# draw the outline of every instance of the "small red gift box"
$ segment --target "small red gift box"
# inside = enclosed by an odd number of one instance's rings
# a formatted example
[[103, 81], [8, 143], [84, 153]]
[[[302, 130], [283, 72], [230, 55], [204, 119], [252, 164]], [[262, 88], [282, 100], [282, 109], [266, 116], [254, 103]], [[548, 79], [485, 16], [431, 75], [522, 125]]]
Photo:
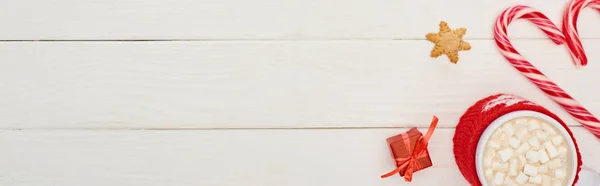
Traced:
[[[394, 159], [399, 158], [408, 157], [412, 155], [411, 153], [413, 152], [417, 142], [423, 135], [417, 128], [413, 128], [404, 133], [394, 136], [387, 139], [388, 144], [389, 144], [392, 155]], [[427, 149], [424, 149], [424, 156], [416, 158], [416, 164], [420, 166], [415, 167], [413, 172], [416, 172], [425, 168], [432, 166], [432, 163]], [[401, 177], [405, 175], [406, 169], [399, 171]], [[396, 161], [397, 166], [399, 167], [401, 166], [400, 162]]]
[[412, 179], [412, 173], [432, 166], [432, 162], [429, 155], [427, 148], [428, 141], [432, 134], [435, 127], [436, 127], [438, 119], [434, 116], [433, 120], [427, 133], [425, 136], [417, 129], [413, 128], [401, 134], [388, 138], [387, 141], [391, 150], [392, 156], [396, 161], [397, 168], [394, 170], [382, 176], [382, 179], [398, 173], [406, 179], [409, 183]]

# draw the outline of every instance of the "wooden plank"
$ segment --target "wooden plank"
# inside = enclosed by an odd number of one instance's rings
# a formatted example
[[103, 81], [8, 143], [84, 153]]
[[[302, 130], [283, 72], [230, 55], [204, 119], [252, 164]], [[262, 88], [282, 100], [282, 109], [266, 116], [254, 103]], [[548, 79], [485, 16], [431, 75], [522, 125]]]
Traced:
[[[578, 125], [567, 114], [515, 71], [500, 55], [492, 40], [472, 40], [473, 50], [460, 53], [461, 61], [456, 65], [450, 64], [446, 57], [431, 59], [428, 54], [433, 45], [425, 41], [377, 41], [209, 42], [88, 42], [0, 43], [0, 106], [0, 128], [8, 129], [97, 128], [119, 128], [130, 129], [153, 128], [295, 128], [427, 126], [434, 113], [441, 118], [441, 126], [454, 126], [464, 111], [477, 100], [489, 95], [502, 92], [518, 94], [539, 103], [557, 113], [572, 125]], [[547, 40], [517, 40], [516, 44], [518, 48], [556, 82], [587, 106], [594, 113], [600, 113], [600, 99], [597, 95], [598, 87], [592, 86], [598, 80], [600, 67], [592, 59], [600, 59], [600, 53], [588, 53], [592, 63], [586, 68], [576, 69], [572, 64], [565, 48], [553, 46]], [[589, 42], [587, 49], [591, 51], [600, 50], [600, 42]]]
[[[0, 132], [0, 167], [0, 184], [16, 186], [50, 185], [73, 186], [85, 185], [96, 186], [106, 185], [119, 186], [134, 185], [157, 186], [193, 186], [200, 185], [223, 186], [246, 185], [280, 185], [293, 186], [316, 185], [348, 185], [352, 186], [375, 185], [389, 186], [408, 185], [401, 177], [397, 176], [382, 180], [378, 176], [394, 168], [385, 139], [407, 129], [405, 128], [393, 129], [341, 130], [231, 130], [170, 131], [92, 130], [64, 130], [46, 131], [42, 130], [4, 131]], [[452, 153], [452, 136], [455, 130], [446, 128], [436, 130], [429, 147], [435, 166], [416, 173], [413, 181], [410, 185], [467, 185], [457, 168]], [[573, 128], [580, 145], [585, 164], [595, 169], [600, 169], [599, 151], [595, 150], [599, 143], [594, 137], [582, 128]]]
[[[507, 7], [519, 4], [528, 5], [539, 9], [549, 16], [556, 24], [561, 25], [562, 15], [568, 0], [558, 0], [551, 3], [546, 0], [516, 0], [494, 1], [467, 0], [457, 1], [435, 0], [347, 0], [342, 3], [336, 0], [258, 0], [250, 1], [228, 0], [180, 0], [176, 1], [154, 0], [61, 0], [45, 1], [23, 0], [5, 0], [0, 3], [0, 22], [4, 24], [0, 32], [0, 40], [89, 40], [190, 39], [212, 40], [231, 39], [265, 39], [269, 40], [294, 39], [424, 39], [424, 35], [437, 30], [437, 24], [442, 20], [446, 20], [453, 27], [468, 27], [467, 39], [493, 38], [492, 27], [497, 16]], [[583, 38], [598, 38], [600, 18], [595, 11], [586, 8], [580, 17], [579, 26]], [[510, 30], [512, 38], [545, 38], [533, 25], [524, 21], [518, 21]]]

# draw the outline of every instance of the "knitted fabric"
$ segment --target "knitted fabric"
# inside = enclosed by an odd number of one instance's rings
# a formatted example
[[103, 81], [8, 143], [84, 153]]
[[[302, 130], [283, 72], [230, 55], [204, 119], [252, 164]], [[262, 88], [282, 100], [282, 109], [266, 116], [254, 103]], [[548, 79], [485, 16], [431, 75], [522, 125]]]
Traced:
[[577, 169], [574, 184], [578, 179], [577, 175], [581, 169], [582, 162], [578, 146], [572, 133], [564, 122], [554, 114], [542, 107], [536, 104], [513, 95], [501, 94], [497, 94], [485, 98], [477, 102], [468, 109], [460, 119], [456, 127], [455, 134], [453, 138], [453, 149], [456, 162], [461, 173], [470, 184], [476, 186], [480, 186], [481, 184], [477, 174], [475, 160], [477, 146], [480, 137], [488, 125], [501, 116], [516, 111], [523, 111], [527, 110], [542, 113], [558, 121], [567, 131], [575, 144], [577, 159]]

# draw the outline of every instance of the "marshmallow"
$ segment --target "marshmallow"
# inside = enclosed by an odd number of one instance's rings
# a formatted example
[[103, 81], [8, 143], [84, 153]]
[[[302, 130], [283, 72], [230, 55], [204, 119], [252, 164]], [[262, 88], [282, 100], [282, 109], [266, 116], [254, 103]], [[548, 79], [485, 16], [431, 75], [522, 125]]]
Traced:
[[502, 131], [500, 130], [496, 130], [492, 135], [492, 139], [502, 140], [500, 139], [502, 139], [504, 135]]
[[506, 171], [508, 168], [508, 163], [504, 163], [494, 162], [492, 164], [492, 169], [498, 171]]
[[548, 173], [549, 169], [547, 168], [549, 167], [548, 164], [544, 164], [538, 167], [538, 173]]
[[555, 170], [555, 177], [560, 178], [562, 178], [566, 177], [566, 170], [563, 168]]
[[512, 148], [516, 149], [519, 148], [519, 147], [521, 143], [521, 141], [513, 137], [511, 137], [508, 139], [508, 143]]
[[546, 175], [542, 176], [542, 186], [551, 186], [552, 182], [552, 178], [550, 176]]
[[485, 156], [488, 156], [495, 157], [496, 149], [494, 149], [490, 147], [489, 147], [486, 149]]
[[526, 153], [526, 156], [527, 160], [531, 163], [535, 163], [539, 161], [539, 158], [538, 151], [530, 150]]
[[520, 128], [522, 129], [518, 129], [518, 131], [516, 133], [517, 138], [521, 139], [525, 139], [523, 138], [527, 137], [528, 133], [528, 130], [524, 128]]
[[527, 123], [527, 119], [523, 118], [520, 118], [515, 121], [516, 125], [520, 125], [521, 126], [526, 124]]
[[516, 159], [511, 159], [509, 163], [509, 170], [508, 175], [511, 176], [517, 176], [518, 174], [518, 167], [519, 169], [518, 160]]
[[498, 155], [499, 155], [501, 160], [503, 161], [501, 162], [506, 162], [511, 159], [514, 155], [514, 153], [515, 153], [513, 149], [507, 148], [499, 151], [498, 150]]
[[541, 130], [537, 130], [539, 131], [536, 131], [536, 136], [538, 139], [543, 141], [547, 139], [546, 138], [548, 137], [548, 134], [545, 132]]
[[488, 146], [492, 148], [497, 149], [501, 147], [501, 143], [498, 143], [500, 142], [494, 140], [490, 140], [488, 143]]
[[563, 146], [562, 146], [558, 148], [560, 158], [561, 157], [566, 157], [567, 153], [567, 148]]
[[556, 131], [551, 125], [547, 124], [545, 125], [542, 126], [542, 127], [545, 132], [551, 135], [555, 135], [556, 133]]
[[514, 122], [509, 121], [507, 122], [506, 122], [501, 126], [505, 127], [509, 126], [513, 126], [514, 129], [514, 124], [515, 126]]
[[563, 142], [563, 137], [561, 136], [556, 136], [552, 138], [552, 141], [555, 145], [560, 146]]
[[497, 172], [495, 175], [494, 180], [494, 184], [497, 185], [502, 185], [504, 181], [504, 178], [505, 174], [501, 172]]
[[491, 179], [493, 175], [493, 170], [491, 169], [486, 169], [485, 174], [485, 176], [489, 179]]
[[509, 186], [517, 186], [517, 183], [516, 183], [511, 179], [508, 177], [506, 177], [504, 181], [504, 185]]
[[492, 165], [493, 157], [489, 156], [487, 156], [486, 158], [485, 156], [483, 163], [484, 161], [484, 166], [486, 167], [490, 167]]
[[534, 166], [530, 164], [525, 164], [524, 168], [523, 173], [530, 176], [535, 176], [537, 175], [538, 167]]
[[515, 151], [516, 153], [516, 154], [520, 155], [526, 152], [530, 149], [530, 147], [528, 143], [522, 143], [520, 147]]
[[534, 119], [531, 120], [530, 119], [528, 125], [529, 123], [529, 131], [534, 131], [538, 129], [540, 129], [540, 125], [538, 121]]
[[558, 156], [559, 155], [558, 151], [555, 146], [551, 143], [549, 142], [545, 142], [544, 145], [548, 154], [550, 158], [554, 158]]
[[527, 160], [525, 156], [522, 155], [518, 157], [519, 161], [519, 164], [522, 166], [524, 166], [525, 163], [527, 163]]
[[508, 136], [504, 133], [500, 133], [502, 134], [496, 139], [502, 143], [502, 141], [505, 141]]
[[549, 165], [547, 166], [551, 169], [555, 169], [561, 167], [562, 167], [563, 163], [560, 158], [556, 158], [552, 160], [548, 163]]
[[541, 184], [542, 182], [542, 177], [540, 176], [532, 176], [531, 178], [530, 176], [529, 182], [532, 183], [537, 184]]
[[545, 150], [542, 150], [538, 151], [539, 158], [538, 158], [541, 163], [543, 164], [549, 161], [550, 160], [548, 155]]
[[533, 137], [529, 138], [528, 143], [531, 145], [529, 146], [535, 147], [539, 147], [540, 145], [540, 143], [537, 137]]
[[515, 181], [520, 184], [525, 184], [529, 179], [529, 177], [522, 172], [516, 177]]
[[511, 123], [505, 123], [503, 129], [504, 133], [508, 135], [509, 136], [510, 136], [514, 135], [515, 131], [515, 129], [512, 125]]

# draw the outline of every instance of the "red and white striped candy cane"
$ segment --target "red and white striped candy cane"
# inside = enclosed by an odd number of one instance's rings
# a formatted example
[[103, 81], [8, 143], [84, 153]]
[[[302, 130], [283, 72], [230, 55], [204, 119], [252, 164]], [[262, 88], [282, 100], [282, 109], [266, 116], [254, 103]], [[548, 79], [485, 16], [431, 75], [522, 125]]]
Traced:
[[572, 58], [576, 66], [586, 66], [588, 62], [587, 57], [584, 50], [581, 42], [579, 38], [577, 27], [577, 19], [581, 10], [587, 7], [592, 7], [596, 9], [600, 9], [600, 1], [596, 0], [572, 0], [567, 7], [564, 14], [563, 21], [562, 29], [566, 39], [566, 43]]
[[565, 40], [563, 33], [542, 13], [528, 6], [515, 6], [507, 9], [498, 17], [494, 30], [494, 36], [497, 46], [504, 57], [520, 72], [553, 100], [560, 105], [579, 122], [597, 137], [600, 138], [600, 121], [569, 95], [562, 89], [526, 60], [517, 52], [509, 40], [507, 34], [507, 26], [515, 19], [521, 18], [529, 20], [536, 25], [553, 41], [557, 44], [562, 44]]

